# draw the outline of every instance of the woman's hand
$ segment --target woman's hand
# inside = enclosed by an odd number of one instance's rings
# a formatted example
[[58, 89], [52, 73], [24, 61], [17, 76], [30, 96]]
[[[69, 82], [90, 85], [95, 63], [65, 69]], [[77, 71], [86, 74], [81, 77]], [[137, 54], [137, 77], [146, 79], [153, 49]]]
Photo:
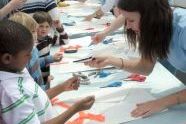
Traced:
[[90, 66], [91, 67], [102, 68], [110, 64], [110, 57], [104, 56], [106, 57], [93, 57], [93, 59], [89, 61], [84, 63], [86, 65]]
[[106, 36], [104, 32], [100, 32], [98, 33], [97, 33], [93, 36], [91, 37], [92, 41], [93, 44], [97, 44], [101, 42], [105, 39]]
[[142, 103], [136, 105], [137, 109], [136, 107], [131, 113], [132, 116], [135, 117], [145, 117], [149, 116], [154, 113], [159, 112], [166, 108], [166, 107], [161, 99], [157, 100], [149, 101], [148, 102]]

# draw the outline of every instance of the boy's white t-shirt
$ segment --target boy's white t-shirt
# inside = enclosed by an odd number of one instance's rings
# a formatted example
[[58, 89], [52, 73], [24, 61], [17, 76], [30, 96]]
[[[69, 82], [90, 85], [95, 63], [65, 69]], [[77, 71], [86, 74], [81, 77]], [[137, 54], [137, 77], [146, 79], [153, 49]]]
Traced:
[[39, 124], [48, 120], [52, 119], [54, 115], [50, 101], [48, 97], [44, 91], [35, 83], [26, 69], [25, 68], [21, 74], [12, 73], [8, 72], [0, 71], [0, 109], [0, 123], [3, 124], [3, 123], [10, 124], [26, 123], [31, 124]]

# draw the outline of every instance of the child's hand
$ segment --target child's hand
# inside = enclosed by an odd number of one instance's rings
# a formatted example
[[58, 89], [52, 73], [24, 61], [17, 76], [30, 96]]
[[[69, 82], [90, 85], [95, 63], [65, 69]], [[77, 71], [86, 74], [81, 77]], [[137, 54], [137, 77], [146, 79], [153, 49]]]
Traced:
[[47, 83], [49, 83], [55, 78], [51, 75], [49, 75], [47, 79]]
[[54, 20], [53, 22], [53, 26], [56, 28], [61, 28], [62, 26], [59, 20]]
[[56, 53], [53, 55], [53, 59], [56, 63], [57, 62], [61, 61], [63, 56], [62, 55], [61, 53]]
[[78, 90], [80, 83], [80, 79], [77, 77], [73, 77], [69, 79], [62, 84], [63, 88], [64, 91], [77, 90]]
[[77, 111], [81, 111], [85, 110], [90, 109], [95, 101], [95, 97], [93, 96], [90, 96], [86, 97], [83, 99], [75, 103], [74, 106]]

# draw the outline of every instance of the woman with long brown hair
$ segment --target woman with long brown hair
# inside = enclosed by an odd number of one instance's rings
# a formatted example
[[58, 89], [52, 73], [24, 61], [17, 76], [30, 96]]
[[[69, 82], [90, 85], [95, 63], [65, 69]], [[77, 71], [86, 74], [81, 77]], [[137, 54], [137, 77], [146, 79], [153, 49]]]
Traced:
[[[124, 22], [123, 23], [127, 33], [127, 38], [129, 43], [135, 47], [139, 49], [139, 52], [142, 58], [129, 60], [110, 56], [102, 57], [96, 57], [93, 60], [86, 63], [87, 65], [100, 68], [109, 65], [115, 66], [125, 70], [133, 73], [137, 73], [146, 75], [150, 74], [157, 60], [160, 60], [164, 59], [168, 62], [177, 70], [181, 71], [182, 73], [186, 73], [186, 9], [176, 8], [172, 10], [167, 0], [119, 0], [118, 7], [120, 10], [120, 12], [124, 18]], [[186, 89], [175, 94], [153, 101], [141, 104], [138, 104], [136, 109], [132, 113], [133, 117], [143, 116], [147, 116], [155, 112], [157, 112], [163, 109], [176, 104], [186, 102]]]

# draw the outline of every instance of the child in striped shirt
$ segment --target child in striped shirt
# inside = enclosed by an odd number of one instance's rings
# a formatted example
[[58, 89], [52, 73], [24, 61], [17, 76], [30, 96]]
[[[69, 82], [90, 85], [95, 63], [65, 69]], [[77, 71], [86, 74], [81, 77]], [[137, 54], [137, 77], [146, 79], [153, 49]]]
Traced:
[[26, 65], [31, 57], [31, 52], [33, 48], [33, 37], [30, 31], [22, 25], [12, 21], [7, 20], [5, 21], [0, 21], [0, 71], [0, 123], [3, 124], [27, 124], [25, 123], [36, 124], [44, 123], [51, 124], [61, 124], [66, 122], [71, 116], [77, 112], [88, 109], [91, 107], [94, 102], [94, 97], [90, 96], [83, 99], [77, 102], [68, 109], [68, 110], [56, 117], [55, 118], [52, 111], [52, 107], [49, 99], [46, 94], [34, 81], [31, 77], [26, 69], [24, 69]]
[[[67, 41], [68, 39], [68, 35], [64, 32], [64, 28], [62, 26], [61, 27], [59, 22], [55, 22], [53, 23], [51, 16], [48, 13], [44, 12], [37, 12], [35, 13], [34, 13], [33, 17], [35, 20], [39, 25], [37, 31], [37, 37], [38, 35], [37, 41], [38, 41], [36, 46], [39, 52], [39, 56], [42, 57], [44, 57], [50, 55], [50, 49], [51, 45], [57, 44], [56, 43], [57, 41], [56, 36], [52, 37], [51, 37], [48, 35], [51, 28], [53, 24], [56, 26], [54, 27], [60, 27], [55, 29], [59, 32], [60, 36], [59, 37], [59, 43], [60, 45], [64, 45]], [[46, 66], [43, 68], [41, 68], [43, 75], [44, 82], [47, 82], [47, 84], [50, 84], [50, 78], [48, 77], [52, 77], [50, 75], [50, 66]], [[49, 89], [49, 86], [48, 87]]]

